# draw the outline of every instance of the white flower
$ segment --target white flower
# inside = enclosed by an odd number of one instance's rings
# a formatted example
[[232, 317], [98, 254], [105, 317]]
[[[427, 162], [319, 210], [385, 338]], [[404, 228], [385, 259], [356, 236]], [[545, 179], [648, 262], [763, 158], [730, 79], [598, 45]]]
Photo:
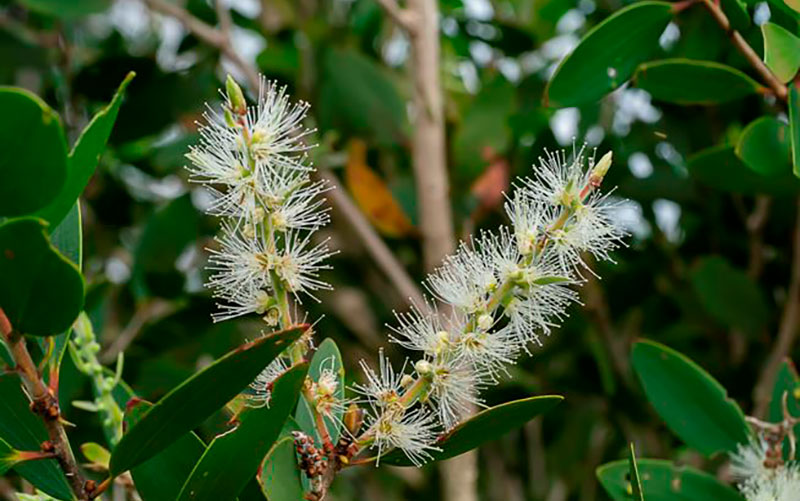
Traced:
[[491, 376], [488, 372], [474, 366], [464, 357], [458, 356], [445, 358], [440, 357], [429, 362], [430, 366], [431, 387], [430, 396], [434, 403], [441, 423], [448, 430], [455, 426], [477, 406], [483, 405], [483, 401], [479, 396], [480, 391], [484, 389]]
[[594, 157], [589, 158], [588, 169], [584, 168], [586, 161], [584, 154], [585, 146], [576, 151], [573, 147], [572, 161], [568, 161], [566, 151], [562, 150], [554, 152], [545, 150], [545, 158], [540, 157], [538, 168], [534, 168], [534, 177], [522, 180], [525, 191], [534, 200], [551, 206], [569, 205], [578, 199], [581, 190], [588, 183], [591, 171], [594, 166]]
[[343, 415], [351, 401], [340, 397], [343, 393], [339, 386], [339, 374], [335, 367], [337, 361], [332, 355], [321, 362], [319, 377], [311, 384], [311, 394], [313, 398], [313, 404], [320, 415], [332, 422], [336, 428], [341, 427]]
[[273, 265], [274, 271], [296, 298], [300, 300], [299, 294], [304, 293], [310, 297], [317, 299], [312, 293], [319, 290], [332, 290], [331, 286], [319, 278], [319, 271], [331, 269], [330, 265], [323, 262], [336, 253], [328, 248], [327, 239], [321, 243], [314, 245], [311, 240], [311, 233], [302, 234], [294, 231], [285, 234], [282, 240], [283, 250], [274, 258]]
[[731, 474], [737, 481], [740, 490], [748, 501], [798, 501], [800, 493], [800, 470], [797, 464], [779, 465], [771, 467], [767, 466], [769, 445], [763, 438], [753, 439], [746, 445], [738, 445], [736, 453], [731, 455]]
[[370, 447], [377, 450], [376, 466], [380, 461], [380, 457], [388, 450], [395, 448], [402, 450], [412, 463], [419, 467], [432, 457], [431, 452], [440, 451], [438, 447], [431, 445], [436, 441], [438, 427], [435, 415], [430, 413], [423, 409], [419, 408], [412, 411], [401, 412], [388, 409], [377, 415], [369, 414], [367, 423], [373, 431], [373, 441]]
[[445, 258], [443, 265], [427, 277], [427, 284], [432, 294], [442, 301], [452, 305], [462, 310], [466, 313], [483, 312], [487, 307], [492, 294], [496, 289], [498, 285], [492, 264], [485, 251], [468, 244], [461, 242], [455, 254]]
[[402, 381], [405, 368], [405, 364], [399, 373], [395, 373], [390, 361], [386, 358], [381, 348], [378, 355], [379, 361], [379, 369], [376, 373], [364, 360], [360, 361], [360, 365], [366, 377], [366, 383], [362, 384], [357, 383], [353, 385], [353, 390], [358, 393], [366, 397], [362, 402], [367, 402], [375, 409], [380, 410], [384, 409], [393, 404], [398, 400], [402, 392]]
[[268, 406], [270, 401], [274, 383], [276, 379], [284, 373], [290, 367], [282, 357], [278, 357], [271, 362], [256, 378], [250, 385], [249, 392], [245, 393], [247, 401], [247, 405], [253, 407], [259, 407]]
[[745, 481], [754, 477], [761, 477], [766, 475], [768, 471], [764, 464], [767, 456], [768, 444], [764, 439], [752, 439], [748, 445], [738, 444], [736, 453], [731, 455], [730, 474], [738, 481]]

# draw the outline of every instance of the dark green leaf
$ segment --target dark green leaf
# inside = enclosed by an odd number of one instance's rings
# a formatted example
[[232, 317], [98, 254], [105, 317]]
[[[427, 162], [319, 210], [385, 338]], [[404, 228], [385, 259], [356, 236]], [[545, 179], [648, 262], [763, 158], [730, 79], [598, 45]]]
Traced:
[[722, 145], [701, 151], [688, 158], [688, 168], [691, 175], [704, 184], [717, 189], [748, 195], [763, 193], [779, 196], [793, 195], [797, 193], [800, 183], [792, 176], [764, 176], [757, 173], [744, 164], [736, 154], [732, 146]]
[[[511, 129], [509, 125], [509, 118], [515, 109], [515, 87], [500, 75], [485, 84], [465, 111], [453, 138], [454, 155], [458, 174], [470, 180], [478, 176], [490, 159], [505, 152], [511, 142]], [[490, 148], [493, 153], [487, 158], [485, 148]]]
[[64, 256], [77, 266], [80, 271], [82, 268], [82, 221], [79, 202], [76, 201], [65, 217], [50, 233], [50, 240], [54, 247]]
[[775, 176], [788, 172], [791, 154], [791, 147], [788, 127], [774, 117], [766, 116], [753, 121], [745, 128], [740, 137], [735, 151], [745, 164], [759, 174], [766, 176]]
[[635, 448], [633, 443], [630, 444], [629, 465], [629, 476], [632, 489], [632, 499], [635, 501], [644, 501], [642, 485], [635, 454]]
[[264, 493], [270, 501], [294, 501], [303, 499], [304, 494], [300, 470], [297, 463], [293, 437], [289, 436], [281, 439], [273, 445], [264, 462], [260, 477]]
[[731, 24], [732, 28], [741, 32], [749, 28], [751, 21], [750, 15], [747, 10], [747, 6], [743, 0], [721, 0], [722, 9], [728, 17]]
[[187, 246], [197, 238], [199, 214], [192, 204], [190, 195], [187, 194], [173, 200], [153, 213], [147, 222], [134, 253], [134, 264], [132, 272], [132, 280], [135, 292], [140, 296], [155, 295], [170, 297], [177, 295], [183, 290], [184, 278], [175, 268], [175, 262]]
[[550, 106], [564, 107], [593, 102], [625, 83], [632, 75], [639, 64], [649, 59], [659, 51], [659, 37], [673, 16], [671, 3], [652, 1], [642, 1], [621, 9], [588, 32], [574, 51], [563, 60], [548, 84], [546, 91], [546, 98]]
[[[335, 395], [337, 399], [344, 400], [345, 375], [340, 352], [334, 340], [328, 337], [322, 342], [312, 358], [308, 375], [314, 382], [318, 381], [323, 368], [331, 370], [338, 376], [338, 384]], [[318, 435], [311, 410], [308, 403], [305, 399], [301, 399], [298, 405], [295, 419], [302, 430], [316, 439], [318, 445], [322, 444], [321, 439]], [[341, 431], [340, 426], [343, 412], [335, 412], [333, 420], [324, 418], [333, 443], [337, 442]]]
[[400, 96], [388, 74], [377, 63], [355, 51], [336, 49], [325, 50], [322, 58], [321, 95], [319, 110], [320, 125], [323, 130], [336, 129], [373, 138], [381, 144], [389, 145], [402, 142], [406, 132], [406, 113], [405, 102]]
[[709, 257], [704, 259], [692, 270], [691, 281], [695, 291], [702, 305], [710, 315], [727, 327], [742, 329], [745, 333], [755, 336], [768, 320], [769, 312], [765, 297], [757, 285], [745, 272], [735, 269], [724, 259], [720, 257]]
[[793, 172], [796, 177], [800, 178], [800, 85], [794, 84], [789, 87], [789, 101], [788, 106], [790, 126], [790, 133], [792, 156]]
[[72, 208], [85, 188], [94, 172], [110, 135], [120, 107], [125, 89], [136, 74], [131, 71], [120, 85], [109, 104], [96, 114], [80, 135], [68, 157], [67, 166], [66, 180], [57, 197], [46, 206], [37, 211], [35, 215], [49, 222], [51, 229], [56, 227], [67, 215]]
[[742, 411], [736, 403], [728, 398], [726, 390], [712, 377], [700, 367], [680, 353], [654, 341], [638, 341], [632, 349], [632, 364], [644, 388], [647, 398], [670, 429], [688, 445], [709, 456], [717, 452], [735, 452], [738, 444], [748, 444], [750, 433]]
[[654, 99], [681, 104], [716, 104], [740, 98], [763, 91], [763, 87], [742, 72], [734, 68], [711, 61], [698, 61], [686, 59], [668, 59], [641, 64], [633, 77], [635, 85], [649, 92]]
[[[669, 461], [650, 459], [638, 459], [638, 467], [642, 484], [642, 491], [648, 501], [745, 501], [732, 487], [722, 483], [714, 477], [702, 471], [689, 467], [679, 467]], [[622, 460], [604, 464], [597, 469], [596, 474], [602, 486], [614, 501], [628, 501], [638, 498], [632, 497], [633, 490], [629, 476], [629, 461]]]
[[82, 309], [84, 297], [84, 284], [82, 276], [76, 266], [57, 251], [48, 240], [43, 221], [31, 217], [8, 221], [0, 226], [0, 274], [3, 278], [0, 288], [0, 306], [5, 312], [14, 328], [22, 333], [37, 335], [55, 335], [68, 329]]
[[42, 208], [57, 196], [65, 182], [67, 173], [66, 143], [59, 117], [46, 103], [31, 93], [21, 89], [0, 86], [0, 109], [2, 113], [0, 120], [0, 164], [0, 217], [25, 215]]
[[778, 24], [767, 22], [761, 26], [764, 42], [764, 61], [769, 68], [775, 75], [780, 80], [785, 83], [791, 80], [797, 73], [800, 66], [800, 38], [799, 38]]
[[[483, 443], [498, 439], [510, 431], [522, 426], [536, 417], [548, 411], [556, 405], [563, 401], [564, 397], [556, 395], [544, 395], [509, 402], [483, 410], [466, 420], [438, 439], [436, 445], [442, 451], [432, 452], [433, 462], [457, 456], [482, 445]], [[380, 458], [380, 463], [401, 466], [410, 466], [414, 464], [400, 451], [395, 450]]]
[[20, 0], [21, 3], [32, 10], [57, 17], [64, 18], [72, 18], [79, 17], [100, 12], [106, 9], [110, 4], [110, 0]]
[[239, 416], [240, 422], [236, 429], [215, 438], [209, 445], [184, 486], [178, 499], [182, 501], [195, 500], [215, 501], [221, 499], [229, 499], [238, 495], [248, 482], [255, 477], [264, 458], [276, 441], [286, 420], [294, 408], [309, 368], [307, 362], [292, 367], [275, 380], [269, 406], [258, 408], [247, 408]]
[[[146, 461], [135, 467], [131, 471], [135, 486], [143, 501], [173, 501], [177, 499], [182, 487], [205, 451], [205, 443], [192, 431], [184, 434], [165, 449]], [[141, 400], [135, 400], [129, 403], [125, 416], [125, 425], [126, 429], [134, 426], [143, 415], [152, 407], [151, 403]]]
[[[38, 450], [42, 442], [49, 438], [41, 419], [30, 411], [29, 402], [21, 388], [21, 382], [18, 376], [13, 374], [0, 375], [0, 436], [13, 447], [19, 450]], [[20, 464], [15, 467], [16, 472], [35, 486], [40, 490], [60, 500], [73, 500], [74, 498], [66, 478], [55, 460], [44, 460]]]
[[156, 403], [137, 424], [127, 431], [113, 452], [110, 468], [111, 473], [115, 476], [136, 466], [162, 450], [184, 434], [193, 429], [218, 410], [245, 388], [273, 359], [289, 346], [307, 329], [306, 324], [265, 336], [237, 348], [185, 381]]

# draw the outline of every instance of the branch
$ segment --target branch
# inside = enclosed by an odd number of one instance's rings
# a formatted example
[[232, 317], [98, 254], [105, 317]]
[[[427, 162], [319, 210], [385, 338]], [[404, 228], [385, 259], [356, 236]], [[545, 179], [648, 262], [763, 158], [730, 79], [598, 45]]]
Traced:
[[757, 71], [779, 100], [786, 102], [788, 94], [787, 88], [762, 61], [758, 55], [737, 30], [733, 29], [727, 17], [722, 10], [718, 3], [712, 0], [701, 0], [716, 21], [725, 32], [739, 51], [756, 71]]
[[61, 420], [61, 416], [57, 396], [53, 394], [44, 382], [28, 351], [24, 337], [14, 329], [4, 312], [0, 308], [0, 333], [5, 336], [8, 346], [26, 390], [32, 399], [31, 410], [42, 418], [55, 454], [61, 468], [66, 476], [71, 488], [80, 501], [89, 500], [91, 492], [87, 492], [87, 483], [78, 467]]
[[398, 261], [383, 239], [380, 237], [360, 210], [341, 187], [338, 178], [332, 173], [323, 171], [319, 173], [319, 177], [327, 181], [333, 188], [328, 193], [329, 200], [337, 212], [346, 218], [352, 228], [361, 240], [367, 251], [392, 284], [406, 300], [410, 300], [410, 303], [420, 305], [424, 304], [420, 290], [404, 268]]
[[777, 338], [754, 391], [755, 410], [753, 414], [757, 417], [765, 415], [770, 400], [775, 378], [782, 362], [789, 355], [798, 332], [798, 327], [800, 323], [800, 199], [797, 200], [798, 212], [793, 239], [793, 253], [789, 288], [781, 319]]
[[414, 33], [416, 29], [416, 19], [413, 13], [408, 9], [404, 9], [399, 6], [396, 0], [375, 0], [384, 10], [391, 19], [399, 26], [410, 34]]

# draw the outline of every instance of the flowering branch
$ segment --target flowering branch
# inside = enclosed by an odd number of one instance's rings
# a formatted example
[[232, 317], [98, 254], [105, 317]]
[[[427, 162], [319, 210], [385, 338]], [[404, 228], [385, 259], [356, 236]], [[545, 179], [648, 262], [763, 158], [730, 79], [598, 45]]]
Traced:
[[55, 454], [60, 466], [66, 477], [72, 490], [80, 501], [87, 501], [91, 498], [93, 482], [85, 480], [78, 467], [63, 426], [57, 395], [57, 389], [49, 388], [42, 379], [39, 371], [29, 354], [24, 337], [14, 329], [4, 312], [0, 308], [0, 332], [6, 339], [15, 364], [15, 368], [19, 373], [27, 391], [32, 399], [31, 410], [42, 418], [49, 437], [49, 443], [45, 448]]

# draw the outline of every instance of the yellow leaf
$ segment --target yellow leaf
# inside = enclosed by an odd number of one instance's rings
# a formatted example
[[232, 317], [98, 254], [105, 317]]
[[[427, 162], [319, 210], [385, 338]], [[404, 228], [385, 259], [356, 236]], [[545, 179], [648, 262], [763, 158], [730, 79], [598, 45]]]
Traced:
[[345, 181], [348, 188], [357, 204], [374, 226], [384, 235], [395, 238], [413, 235], [417, 232], [385, 183], [366, 163], [366, 145], [361, 139], [354, 139], [350, 141], [347, 164], [345, 170]]

